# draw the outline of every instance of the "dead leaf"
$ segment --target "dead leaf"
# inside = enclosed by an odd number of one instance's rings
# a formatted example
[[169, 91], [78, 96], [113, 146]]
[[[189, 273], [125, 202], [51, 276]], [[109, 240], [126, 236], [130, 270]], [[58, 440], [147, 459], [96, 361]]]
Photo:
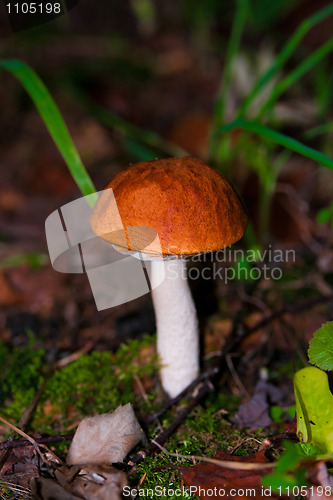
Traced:
[[68, 453], [67, 462], [69, 465], [90, 463], [97, 464], [109, 464], [122, 461], [129, 452], [138, 442], [144, 438], [144, 434], [136, 418], [131, 404], [129, 402], [127, 405], [118, 407], [112, 414], [104, 414], [85, 418], [80, 424], [75, 434]]
[[289, 391], [287, 391], [261, 380], [256, 385], [254, 394], [248, 402], [241, 404], [237, 413], [232, 420], [233, 423], [242, 428], [247, 428], [268, 427], [272, 422], [269, 413], [269, 409], [270, 403], [281, 404], [288, 396]]
[[39, 475], [38, 468], [38, 461], [35, 455], [35, 451], [32, 446], [28, 446], [10, 450], [9, 455], [1, 470], [0, 479], [7, 482], [17, 485], [24, 488], [29, 488], [31, 479]]
[[15, 212], [23, 206], [26, 201], [24, 195], [18, 191], [16, 187], [8, 185], [2, 185], [0, 192], [0, 210], [6, 212]]
[[[263, 490], [261, 484], [261, 477], [267, 473], [267, 469], [260, 468], [260, 464], [265, 464], [269, 462], [263, 452], [259, 452], [248, 455], [244, 457], [237, 457], [221, 451], [214, 457], [215, 459], [232, 461], [245, 463], [258, 464], [258, 469], [252, 470], [229, 469], [208, 462], [199, 464], [192, 467], [179, 467], [180, 474], [186, 485], [193, 488], [197, 488], [195, 492], [192, 488], [191, 493], [196, 495], [203, 500], [213, 500], [223, 497], [231, 497], [236, 500], [250, 497], [255, 499], [264, 498]], [[269, 497], [274, 498], [279, 498], [278, 494], [273, 494]]]

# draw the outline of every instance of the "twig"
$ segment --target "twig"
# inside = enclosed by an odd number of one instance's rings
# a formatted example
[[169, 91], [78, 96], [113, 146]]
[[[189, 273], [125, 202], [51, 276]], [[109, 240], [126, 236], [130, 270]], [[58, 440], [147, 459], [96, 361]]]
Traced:
[[[25, 429], [31, 416], [37, 405], [39, 400], [43, 393], [45, 389], [47, 383], [52, 373], [51, 368], [46, 375], [41, 385], [35, 395], [30, 405], [25, 410], [20, 420], [19, 419], [18, 428]], [[0, 471], [8, 459], [10, 452], [10, 447], [3, 448], [5, 451], [2, 453], [0, 453]], [[14, 442], [15, 433], [8, 439], [8, 442]]]
[[53, 363], [52, 367], [52, 371], [54, 371], [57, 369], [62, 368], [75, 361], [80, 358], [83, 354], [86, 354], [92, 350], [95, 344], [91, 341], [89, 341], [83, 348]]
[[248, 470], [269, 469], [274, 468], [276, 464], [275, 462], [267, 463], [253, 463], [243, 462], [228, 460], [221, 460], [202, 456], [190, 455], [181, 455], [183, 454], [169, 452], [169, 451], [154, 440], [152, 442], [156, 444], [156, 445], [162, 452], [167, 454], [168, 456], [172, 456], [178, 458], [187, 459], [191, 459], [202, 462], [206, 462], [211, 463], [218, 466], [229, 469]]
[[23, 431], [2, 417], [0, 415], [0, 421], [22, 436], [27, 440], [29, 441], [32, 446], [33, 446], [44, 462], [51, 464], [51, 461], [48, 459], [41, 453], [40, 448], [44, 449], [52, 458], [55, 463], [59, 464], [64, 465], [60, 459], [49, 449], [46, 445], [42, 444], [39, 445], [34, 438], [31, 437]]
[[[58, 442], [69, 441], [73, 439], [74, 434], [72, 432], [71, 434], [61, 435], [56, 436], [38, 437], [34, 438], [37, 444], [49, 444]], [[23, 439], [17, 440], [11, 440], [9, 439], [0, 443], [0, 450], [11, 449], [29, 446], [31, 446], [31, 441]]]
[[257, 323], [252, 327], [247, 330], [247, 334], [251, 333], [265, 326], [272, 321], [288, 313], [291, 314], [297, 314], [305, 310], [310, 309], [315, 306], [321, 304], [327, 303], [333, 301], [333, 294], [325, 296], [322, 296], [305, 301], [295, 305], [287, 305], [280, 309], [265, 317]]
[[175, 405], [183, 399], [189, 392], [194, 390], [200, 383], [205, 381], [211, 378], [219, 372], [218, 368], [214, 366], [210, 367], [199, 375], [196, 379], [177, 396], [167, 401], [164, 406], [152, 414], [142, 419], [142, 424], [148, 425], [151, 423], [164, 413], [170, 408]]
[[230, 354], [226, 354], [226, 362], [232, 376], [236, 384], [243, 395], [248, 400], [250, 399], [250, 395], [249, 393], [244, 386], [241, 380], [236, 371]]
[[163, 445], [168, 439], [183, 422], [192, 410], [198, 403], [202, 399], [210, 393], [213, 389], [212, 385], [209, 381], [205, 381], [199, 389], [196, 395], [191, 400], [183, 410], [178, 413], [178, 414], [169, 426], [154, 439], [145, 449], [143, 453], [141, 452], [130, 458], [130, 464], [136, 464], [142, 461], [147, 456], [151, 455], [160, 448], [158, 445]]
[[286, 432], [279, 434], [277, 434], [268, 438], [272, 446], [277, 447], [275, 446], [280, 446], [282, 442], [286, 440], [290, 441], [299, 442], [299, 439], [296, 433], [286, 431]]

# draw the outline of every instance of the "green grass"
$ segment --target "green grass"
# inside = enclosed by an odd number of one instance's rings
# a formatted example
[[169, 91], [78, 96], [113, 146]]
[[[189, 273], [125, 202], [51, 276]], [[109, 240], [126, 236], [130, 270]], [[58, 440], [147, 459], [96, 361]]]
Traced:
[[255, 99], [262, 91], [266, 86], [282, 69], [295, 52], [300, 43], [305, 36], [313, 27], [333, 14], [333, 2], [326, 7], [304, 20], [286, 43], [270, 67], [261, 75], [259, 77], [253, 87], [240, 106], [236, 115], [236, 118], [244, 118]]
[[218, 135], [228, 132], [235, 128], [241, 128], [253, 132], [282, 146], [311, 159], [325, 166], [330, 169], [333, 169], [333, 161], [323, 153], [307, 146], [300, 142], [286, 135], [264, 126], [257, 123], [241, 119], [236, 120], [228, 123], [221, 127], [215, 134]]

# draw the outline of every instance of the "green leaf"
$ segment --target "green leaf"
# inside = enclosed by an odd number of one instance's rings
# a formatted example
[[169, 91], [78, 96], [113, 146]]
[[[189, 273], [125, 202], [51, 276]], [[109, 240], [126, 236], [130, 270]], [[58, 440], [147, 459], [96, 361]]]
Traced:
[[262, 478], [262, 485], [266, 487], [270, 487], [275, 491], [287, 490], [296, 486], [304, 485], [305, 483], [299, 482], [296, 471], [303, 457], [301, 455], [297, 446], [287, 441], [284, 441], [283, 446], [285, 447], [285, 451], [278, 458], [275, 470], [271, 473]]
[[265, 102], [256, 116], [256, 120], [260, 120], [264, 115], [268, 111], [273, 108], [280, 95], [284, 93], [284, 92], [307, 72], [311, 69], [323, 59], [328, 54], [332, 51], [333, 47], [333, 39], [331, 38], [317, 50], [313, 53], [294, 69], [290, 74], [285, 77], [274, 86], [266, 102]]
[[[60, 112], [43, 82], [35, 72], [26, 64], [19, 60], [11, 59], [13, 60], [0, 60], [0, 68], [6, 69], [18, 79], [30, 96], [39, 112], [49, 132], [57, 146], [67, 165], [74, 179], [81, 191], [85, 196], [95, 193], [95, 188], [82, 162], [78, 152], [73, 142]], [[92, 202], [91, 196], [87, 202]]]
[[270, 415], [271, 417], [274, 422], [283, 422], [283, 416], [284, 412], [283, 408], [277, 405], [273, 405], [270, 409]]
[[296, 486], [297, 486], [297, 480], [290, 474], [274, 472], [267, 475], [262, 478], [262, 485], [267, 488], [271, 488], [273, 490], [271, 491], [280, 492], [280, 491], [284, 492], [289, 490]]
[[288, 472], [292, 470], [297, 466], [301, 459], [298, 449], [294, 444], [287, 441], [286, 440], [283, 444], [285, 448], [285, 451], [278, 459], [275, 471], [281, 474], [282, 473]]
[[322, 208], [318, 213], [316, 219], [318, 223], [324, 224], [328, 222], [329, 222], [331, 216], [331, 212], [330, 208]]
[[296, 446], [297, 446], [300, 453], [300, 454], [306, 458], [310, 457], [310, 458], [319, 456], [322, 454], [321, 449], [316, 446], [315, 446], [310, 443], [297, 443]]
[[301, 442], [308, 442], [314, 446], [316, 446], [325, 453], [333, 453], [333, 396], [330, 391], [327, 374], [321, 370], [315, 367], [307, 367], [295, 373], [294, 380], [294, 387], [296, 404], [297, 424], [297, 434]]
[[309, 345], [308, 354], [310, 362], [319, 368], [323, 370], [333, 370], [333, 322], [327, 322], [315, 332], [314, 336]]
[[287, 410], [287, 415], [293, 419], [295, 417], [296, 409], [295, 405], [291, 405]]
[[333, 229], [333, 203], [331, 203], [331, 205], [320, 210], [317, 215], [317, 218], [316, 218], [318, 222], [323, 224], [328, 223], [330, 224]]

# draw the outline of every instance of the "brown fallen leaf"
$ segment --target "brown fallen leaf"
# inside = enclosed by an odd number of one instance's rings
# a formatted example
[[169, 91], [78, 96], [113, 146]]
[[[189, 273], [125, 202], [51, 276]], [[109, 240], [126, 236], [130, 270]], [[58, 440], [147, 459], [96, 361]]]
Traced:
[[[269, 462], [263, 451], [250, 454], [244, 457], [233, 456], [221, 451], [213, 459], [232, 461], [251, 464], [258, 464], [258, 469], [246, 470], [228, 468], [210, 463], [201, 463], [191, 467], [179, 467], [180, 474], [186, 485], [190, 488], [190, 494], [199, 496], [203, 500], [213, 500], [223, 497], [231, 497], [236, 500], [248, 497], [256, 499], [267, 497], [261, 484], [261, 477], [267, 473], [267, 469], [260, 466]], [[279, 495], [272, 492], [269, 498], [280, 498]]]
[[131, 404], [129, 403], [123, 406], [119, 406], [112, 414], [105, 414], [88, 417], [81, 421], [72, 441], [67, 457], [67, 464], [71, 465], [88, 463], [93, 464], [109, 464], [122, 461], [129, 452], [139, 441], [144, 439], [144, 434], [136, 418]]
[[29, 488], [31, 479], [39, 475], [38, 468], [38, 462], [36, 455], [32, 446], [27, 446], [25, 447], [11, 450], [9, 455], [1, 470], [0, 480], [14, 484], [23, 488]]

